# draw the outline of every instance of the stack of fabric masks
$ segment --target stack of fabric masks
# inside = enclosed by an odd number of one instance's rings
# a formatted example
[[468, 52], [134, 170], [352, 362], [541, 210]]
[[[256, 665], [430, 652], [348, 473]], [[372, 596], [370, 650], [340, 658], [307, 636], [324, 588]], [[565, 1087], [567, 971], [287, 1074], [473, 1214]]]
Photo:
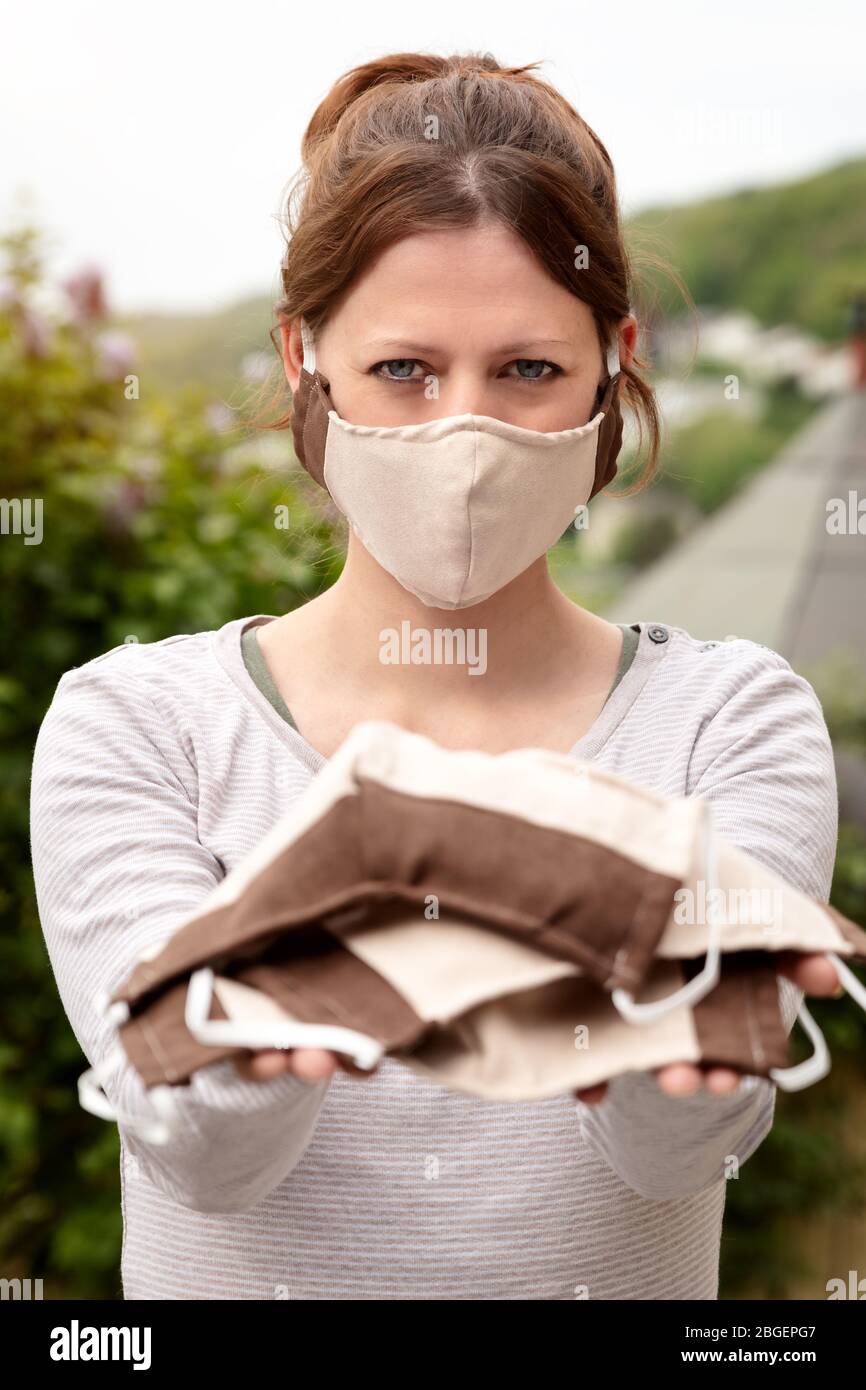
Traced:
[[[157, 1142], [170, 1134], [174, 1089], [201, 1067], [260, 1048], [326, 1048], [369, 1070], [387, 1055], [429, 1080], [468, 1095], [497, 1100], [536, 1100], [678, 1061], [716, 1064], [771, 1078], [784, 1089], [798, 1089], [825, 1075], [831, 1063], [824, 1039], [803, 1003], [798, 1018], [814, 1044], [812, 1056], [792, 1068], [774, 958], [780, 950], [825, 953], [847, 988], [866, 1009], [866, 989], [842, 958], [866, 963], [866, 933], [826, 903], [814, 901], [713, 831], [709, 801], [696, 798], [666, 798], [565, 754], [530, 748], [501, 754], [447, 750], [424, 737], [378, 720], [358, 725], [293, 806], [162, 945], [139, 963], [103, 1006], [119, 1032], [119, 1046], [148, 1089], [156, 1117], [146, 1133]], [[117, 1051], [79, 1080], [84, 1108], [124, 1124], [100, 1089]]]

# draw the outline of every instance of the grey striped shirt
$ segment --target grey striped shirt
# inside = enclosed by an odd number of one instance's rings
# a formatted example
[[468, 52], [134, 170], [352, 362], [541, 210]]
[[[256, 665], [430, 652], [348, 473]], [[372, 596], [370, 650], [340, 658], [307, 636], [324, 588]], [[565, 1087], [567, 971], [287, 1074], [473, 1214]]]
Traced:
[[[152, 1146], [121, 1128], [122, 1280], [126, 1299], [714, 1299], [729, 1159], [743, 1166], [772, 1126], [775, 1089], [765, 1078], [745, 1078], [736, 1096], [666, 1097], [649, 1073], [630, 1073], [613, 1081], [601, 1106], [584, 1106], [567, 1095], [536, 1103], [492, 1103], [446, 1091], [386, 1058], [373, 1077], [357, 1080], [342, 1073], [314, 1085], [286, 1075], [266, 1083], [245, 1083], [227, 1062], [199, 1071], [181, 1092], [185, 1125], [168, 1146]], [[93, 1004], [98, 993], [118, 987], [145, 949], [165, 940], [306, 788], [324, 760], [274, 708], [244, 667], [239, 636], [259, 615], [229, 621], [219, 629], [115, 648], [62, 675], [38, 734], [32, 768], [31, 843], [40, 920], [63, 1005], [86, 1058], [95, 1065], [115, 1040]], [[779, 655], [747, 640], [707, 643], [677, 628], [642, 622], [635, 658], [574, 754], [664, 794], [708, 796], [718, 830], [812, 896], [827, 901], [836, 848], [837, 806], [832, 750], [815, 691]], [[134, 1113], [147, 1111], [147, 1097], [136, 1073], [124, 1062], [105, 1085], [113, 1104]], [[789, 1028], [801, 993], [784, 980], [781, 989]]]

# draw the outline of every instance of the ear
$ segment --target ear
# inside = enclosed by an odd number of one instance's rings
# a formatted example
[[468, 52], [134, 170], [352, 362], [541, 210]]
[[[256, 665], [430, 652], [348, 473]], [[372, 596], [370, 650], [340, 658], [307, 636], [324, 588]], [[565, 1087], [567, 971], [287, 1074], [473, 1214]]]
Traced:
[[619, 321], [617, 328], [619, 343], [620, 364], [623, 369], [629, 365], [635, 354], [638, 334], [638, 321], [634, 313], [630, 313]]
[[282, 321], [279, 326], [284, 370], [287, 381], [293, 394], [297, 391], [300, 378], [300, 373], [303, 362], [303, 348], [298, 320]]

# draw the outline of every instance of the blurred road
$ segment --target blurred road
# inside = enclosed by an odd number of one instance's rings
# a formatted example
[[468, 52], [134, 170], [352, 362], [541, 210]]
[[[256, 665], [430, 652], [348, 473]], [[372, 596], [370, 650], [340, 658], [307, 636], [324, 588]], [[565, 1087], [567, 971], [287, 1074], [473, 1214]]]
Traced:
[[[685, 627], [697, 638], [722, 639], [730, 635], [749, 638], [781, 653], [799, 671], [840, 653], [852, 656], [866, 676], [866, 391], [853, 390], [827, 404], [756, 478], [690, 536], [634, 581], [603, 615], [611, 621], [655, 620]], [[861, 530], [831, 535], [828, 530], [828, 502], [837, 497], [846, 518], [862, 502]]]

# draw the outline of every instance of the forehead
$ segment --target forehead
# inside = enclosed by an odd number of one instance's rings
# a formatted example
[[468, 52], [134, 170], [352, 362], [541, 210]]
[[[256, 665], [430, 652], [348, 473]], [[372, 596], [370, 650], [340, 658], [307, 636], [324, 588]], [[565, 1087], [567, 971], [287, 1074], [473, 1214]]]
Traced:
[[579, 341], [594, 325], [590, 308], [548, 272], [521, 237], [502, 224], [412, 233], [383, 250], [349, 286], [332, 321], [339, 322], [340, 330], [353, 336], [362, 333], [395, 340], [442, 332], [451, 336], [456, 323], [465, 332], [494, 333], [498, 342], [515, 336]]

